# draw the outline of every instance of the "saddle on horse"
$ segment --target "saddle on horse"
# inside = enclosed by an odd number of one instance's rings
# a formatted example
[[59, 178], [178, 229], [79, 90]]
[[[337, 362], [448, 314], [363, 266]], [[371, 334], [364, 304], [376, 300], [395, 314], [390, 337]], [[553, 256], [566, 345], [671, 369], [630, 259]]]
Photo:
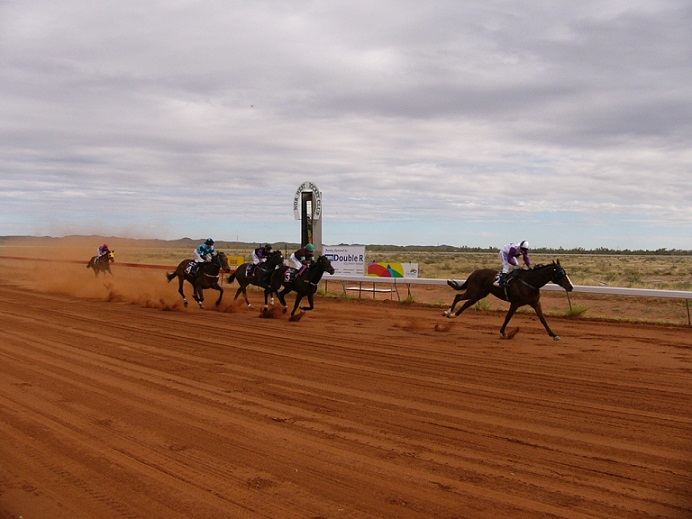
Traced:
[[493, 284], [498, 287], [505, 287], [509, 285], [521, 269], [516, 269], [506, 273], [498, 272], [498, 273]]
[[191, 260], [185, 270], [185, 273], [190, 274], [188, 275], [194, 276], [196, 275], [199, 267], [199, 263], [197, 261]]
[[309, 267], [309, 265], [303, 265], [301, 268], [287, 267], [284, 273], [284, 281], [286, 282], [295, 281], [301, 279]]
[[252, 264], [248, 265], [246, 271], [245, 275], [248, 279], [254, 277], [259, 284], [265, 288], [268, 288], [268, 278], [270, 273], [266, 268], [264, 263], [260, 263], [256, 264]]

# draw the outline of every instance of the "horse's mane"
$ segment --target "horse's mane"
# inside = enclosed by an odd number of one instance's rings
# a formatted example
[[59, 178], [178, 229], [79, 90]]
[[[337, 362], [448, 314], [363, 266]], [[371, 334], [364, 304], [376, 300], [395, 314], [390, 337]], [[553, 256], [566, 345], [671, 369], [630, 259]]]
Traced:
[[546, 268], [553, 267], [557, 264], [554, 262], [550, 262], [552, 263], [544, 264], [537, 264], [533, 266], [533, 270], [545, 269]]

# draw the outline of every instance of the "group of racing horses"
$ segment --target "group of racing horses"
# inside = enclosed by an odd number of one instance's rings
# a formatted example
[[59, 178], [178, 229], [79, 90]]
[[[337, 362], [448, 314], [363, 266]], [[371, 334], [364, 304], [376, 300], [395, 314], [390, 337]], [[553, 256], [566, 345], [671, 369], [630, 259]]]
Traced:
[[[268, 312], [269, 298], [276, 294], [283, 308], [283, 313], [287, 311], [285, 295], [291, 292], [296, 292], [296, 298], [291, 315], [293, 319], [302, 299], [307, 296], [309, 306], [299, 307], [305, 311], [314, 309], [314, 295], [324, 273], [334, 274], [334, 270], [328, 257], [320, 256], [300, 273], [295, 269], [285, 265], [283, 255], [279, 249], [269, 254], [265, 262], [256, 265], [252, 263], [241, 264], [228, 278], [229, 284], [236, 280], [239, 285], [234, 300], [242, 293], [248, 306], [252, 308], [246, 293], [247, 286], [251, 284], [263, 288], [265, 301], [263, 312]], [[179, 283], [179, 292], [183, 298], [185, 307], [188, 302], [183, 290], [184, 281], [188, 281], [193, 287], [193, 297], [202, 309], [204, 299], [203, 290], [209, 288], [220, 291], [216, 305], [220, 305], [223, 295], [223, 289], [219, 283], [220, 270], [230, 271], [227, 256], [222, 252], [215, 252], [210, 262], [201, 263], [195, 274], [191, 276], [188, 267], [191, 260], [183, 260], [175, 271], [166, 275], [169, 282], [177, 276]]]
[[[465, 310], [490, 294], [511, 304], [500, 331], [502, 337], [508, 338], [506, 330], [508, 323], [518, 308], [527, 305], [532, 307], [549, 335], [556, 341], [560, 337], [552, 331], [545, 318], [540, 301], [540, 289], [551, 281], [570, 292], [573, 286], [565, 270], [557, 260], [545, 265], [538, 265], [533, 268], [519, 271], [508, 285], [500, 287], [493, 284], [498, 271], [491, 269], [480, 269], [475, 271], [461, 284], [453, 280], [448, 281], [449, 286], [458, 291], [449, 309], [442, 314], [446, 317], [453, 318], [458, 316]], [[264, 313], [268, 311], [269, 301], [275, 293], [283, 307], [283, 313], [287, 312], [286, 294], [296, 291], [296, 299], [291, 314], [293, 320], [298, 308], [305, 311], [314, 309], [314, 297], [319, 283], [325, 273], [334, 274], [334, 269], [327, 256], [320, 256], [301, 272], [285, 265], [281, 250], [275, 250], [262, 264], [243, 263], [228, 278], [229, 283], [237, 281], [239, 286], [234, 301], [242, 294], [249, 308], [253, 308], [247, 296], [247, 286], [254, 285], [264, 289]], [[193, 297], [200, 307], [204, 308], [204, 289], [213, 289], [220, 292], [215, 305], [220, 305], [224, 291], [219, 281], [222, 270], [227, 272], [231, 270], [225, 252], [215, 252], [210, 262], [201, 263], [194, 274], [189, 273], [192, 260], [183, 260], [174, 272], [165, 274], [169, 282], [177, 277], [179, 282], [179, 292], [187, 308], [188, 301], [183, 290], [185, 280], [193, 286]], [[96, 275], [100, 272], [110, 272], [110, 263], [116, 261], [112, 250], [108, 255], [91, 258], [87, 267], [93, 269]], [[310, 306], [298, 306], [305, 296]], [[463, 301], [463, 305], [455, 311], [456, 305]]]

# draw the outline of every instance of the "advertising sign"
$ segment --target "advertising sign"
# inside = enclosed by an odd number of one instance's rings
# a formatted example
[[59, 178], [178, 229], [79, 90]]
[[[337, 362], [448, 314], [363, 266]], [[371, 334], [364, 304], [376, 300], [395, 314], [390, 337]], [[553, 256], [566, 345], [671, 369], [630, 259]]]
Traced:
[[348, 275], [352, 275], [363, 276], [365, 272], [365, 246], [323, 246], [323, 254], [329, 258], [332, 265], [335, 269], [335, 274]]
[[418, 263], [384, 262], [373, 262], [368, 265], [367, 276], [398, 278], [418, 278]]

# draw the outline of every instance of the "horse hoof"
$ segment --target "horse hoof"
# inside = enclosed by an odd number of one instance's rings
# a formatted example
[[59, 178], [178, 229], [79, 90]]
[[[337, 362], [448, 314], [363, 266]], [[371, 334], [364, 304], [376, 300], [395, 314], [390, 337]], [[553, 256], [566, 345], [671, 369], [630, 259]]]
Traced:
[[554, 341], [559, 341], [560, 339], [560, 337], [556, 335], [553, 338]]
[[520, 327], [515, 327], [507, 332], [502, 334], [503, 338], [507, 339], [511, 339], [520, 331]]
[[188, 306], [188, 301], [184, 301], [184, 307], [187, 308]]
[[251, 304], [249, 304], [248, 307], [248, 309], [254, 309], [254, 306]]

